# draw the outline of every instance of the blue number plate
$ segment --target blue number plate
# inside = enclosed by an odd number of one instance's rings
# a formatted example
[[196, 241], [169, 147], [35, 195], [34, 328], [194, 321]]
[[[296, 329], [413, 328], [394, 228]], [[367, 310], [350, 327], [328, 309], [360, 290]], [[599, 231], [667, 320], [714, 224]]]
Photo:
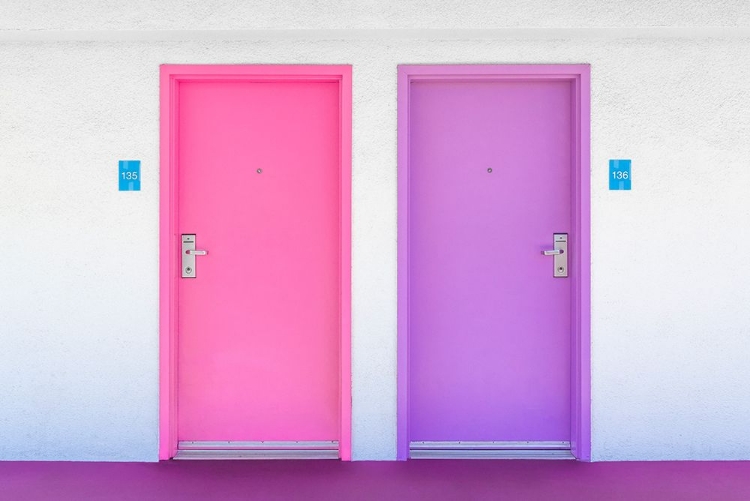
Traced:
[[611, 159], [609, 162], [609, 190], [631, 190], [632, 173], [631, 172], [631, 160], [627, 159]]
[[119, 160], [119, 170], [118, 174], [119, 178], [119, 191], [140, 191], [141, 181], [140, 160]]

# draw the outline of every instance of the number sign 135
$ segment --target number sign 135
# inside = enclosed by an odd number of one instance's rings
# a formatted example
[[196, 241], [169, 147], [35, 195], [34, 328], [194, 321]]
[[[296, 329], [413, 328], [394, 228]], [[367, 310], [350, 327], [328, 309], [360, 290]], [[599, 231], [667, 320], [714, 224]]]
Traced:
[[119, 191], [140, 191], [141, 176], [140, 169], [141, 164], [140, 160], [120, 160], [119, 163], [118, 175], [119, 185]]

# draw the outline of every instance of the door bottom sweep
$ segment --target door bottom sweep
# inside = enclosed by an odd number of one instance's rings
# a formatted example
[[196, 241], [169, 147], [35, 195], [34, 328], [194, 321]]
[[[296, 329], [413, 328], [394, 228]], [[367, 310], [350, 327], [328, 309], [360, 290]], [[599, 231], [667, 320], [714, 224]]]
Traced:
[[575, 459], [570, 450], [570, 443], [566, 441], [417, 441], [410, 443], [410, 458], [415, 459]]
[[186, 460], [221, 459], [225, 460], [232, 459], [256, 459], [260, 460], [277, 459], [339, 459], [339, 441], [185, 441], [180, 441], [175, 459]]

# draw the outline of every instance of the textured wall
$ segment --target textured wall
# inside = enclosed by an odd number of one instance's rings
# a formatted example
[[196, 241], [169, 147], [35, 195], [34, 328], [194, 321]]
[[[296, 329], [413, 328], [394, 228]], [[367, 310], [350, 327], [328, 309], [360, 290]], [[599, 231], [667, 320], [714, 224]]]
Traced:
[[516, 0], [263, 0], [244, 1], [220, 0], [131, 0], [126, 2], [117, 0], [60, 0], [53, 2], [45, 0], [3, 0], [0, 9], [0, 29], [22, 30], [41, 29], [54, 30], [153, 29], [299, 29], [382, 28], [479, 28], [518, 27], [705, 26], [750, 26], [750, 4], [743, 0], [713, 0], [709, 2], [696, 0], [536, 0], [520, 2]]
[[[405, 63], [592, 63], [592, 215], [593, 459], [750, 458], [750, 265], [745, 254], [750, 245], [750, 74], [750, 39], [697, 39], [425, 40], [126, 42], [0, 43], [0, 173], [0, 226], [3, 254], [0, 276], [0, 459], [155, 460], [157, 456], [158, 242], [158, 64], [167, 63], [348, 63], [354, 65], [353, 232], [353, 341], [354, 457], [359, 460], [395, 458], [396, 236], [396, 64]], [[285, 8], [233, 11], [235, 2], [195, 2], [192, 15], [165, 15], [166, 3], [133, 3], [131, 8], [97, 2], [86, 10], [46, 12], [32, 2], [3, 2], [0, 6], [0, 27], [25, 29], [188, 28], [474, 27], [546, 25], [728, 25], [749, 24], [746, 2], [715, 2], [698, 12], [699, 3], [661, 2], [649, 13], [620, 1], [598, 11], [567, 0], [532, 12], [513, 4], [484, 13], [479, 2], [465, 2], [459, 16], [448, 15], [457, 2], [356, 2], [343, 17], [324, 7], [331, 2], [303, 2]], [[633, 192], [607, 192], [607, 158], [633, 158]], [[143, 192], [116, 192], [117, 159], [142, 159]]]

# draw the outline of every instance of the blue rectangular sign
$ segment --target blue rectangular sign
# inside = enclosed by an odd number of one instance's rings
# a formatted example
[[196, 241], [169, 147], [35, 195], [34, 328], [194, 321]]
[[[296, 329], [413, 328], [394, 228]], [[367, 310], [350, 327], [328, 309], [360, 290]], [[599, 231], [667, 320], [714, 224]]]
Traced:
[[140, 160], [119, 160], [119, 191], [140, 191], [141, 177], [140, 168], [141, 164]]
[[609, 190], [631, 190], [632, 173], [631, 172], [631, 159], [609, 159]]

